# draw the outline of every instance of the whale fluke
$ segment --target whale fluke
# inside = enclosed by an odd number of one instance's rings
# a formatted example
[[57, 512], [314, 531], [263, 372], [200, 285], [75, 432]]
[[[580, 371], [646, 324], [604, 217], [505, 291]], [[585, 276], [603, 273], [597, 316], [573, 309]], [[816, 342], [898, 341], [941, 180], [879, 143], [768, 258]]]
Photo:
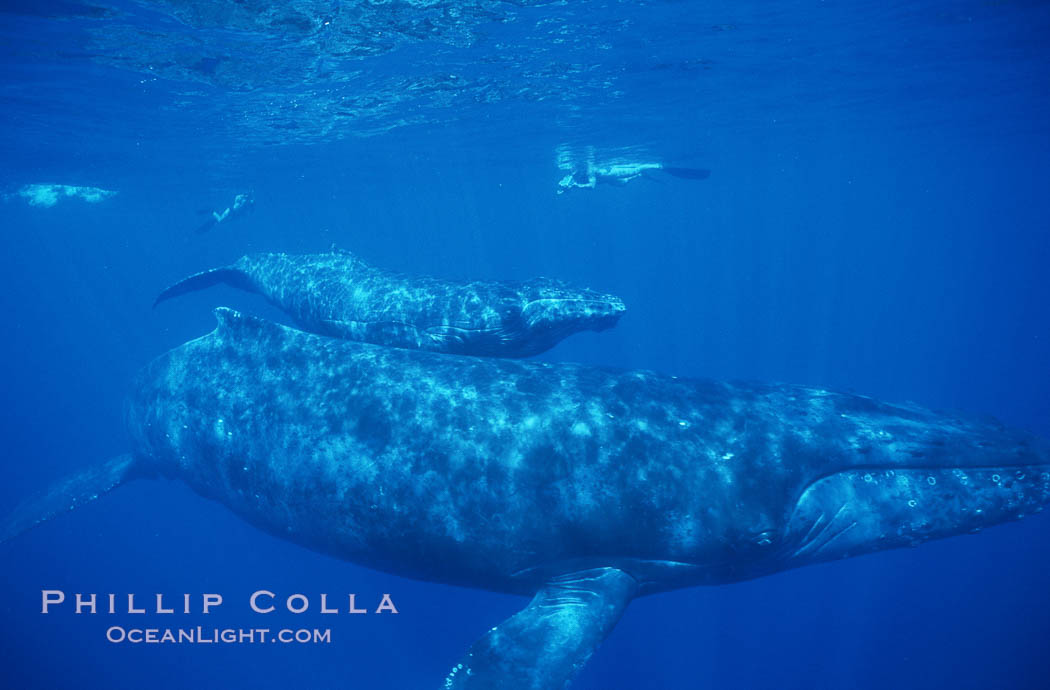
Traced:
[[464, 658], [447, 677], [445, 687], [451, 690], [479, 690], [493, 688], [505, 690], [525, 690], [545, 688], [565, 688], [617, 623], [637, 589], [636, 579], [616, 568], [599, 568], [555, 577], [539, 590], [527, 607], [491, 630], [473, 645]]
[[158, 295], [153, 305], [155, 307], [164, 301], [191, 292], [205, 289], [220, 284], [226, 284], [245, 290], [254, 291], [252, 284], [244, 272], [238, 269], [227, 267], [220, 267], [192, 275], [170, 286]]
[[61, 514], [72, 510], [96, 499], [121, 485], [136, 475], [137, 465], [132, 455], [126, 453], [112, 458], [105, 462], [70, 475], [56, 483], [40, 494], [23, 502], [0, 526], [0, 543], [6, 542], [26, 532], [36, 526]]

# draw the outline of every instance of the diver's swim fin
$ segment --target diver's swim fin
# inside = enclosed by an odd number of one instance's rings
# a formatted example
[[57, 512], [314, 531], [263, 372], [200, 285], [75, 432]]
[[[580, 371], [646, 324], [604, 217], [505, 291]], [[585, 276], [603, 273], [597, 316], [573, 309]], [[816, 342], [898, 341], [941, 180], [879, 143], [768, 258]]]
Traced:
[[619, 569], [598, 568], [554, 577], [537, 593], [527, 607], [491, 630], [473, 645], [465, 657], [446, 678], [444, 687], [450, 690], [546, 690], [565, 687], [617, 623], [637, 588], [635, 579]]
[[44, 492], [24, 502], [15, 509], [14, 513], [0, 524], [0, 542], [8, 541], [44, 522], [96, 499], [139, 475], [137, 466], [131, 454], [121, 454], [99, 465], [93, 466], [69, 476], [51, 486]]
[[253, 286], [246, 275], [241, 270], [225, 267], [205, 271], [188, 277], [170, 286], [158, 295], [153, 305], [155, 307], [160, 303], [169, 299], [188, 293], [224, 283], [244, 290], [253, 291]]
[[677, 167], [662, 167], [660, 170], [675, 177], [686, 179], [706, 179], [710, 177], [711, 171], [706, 169], [683, 168]]

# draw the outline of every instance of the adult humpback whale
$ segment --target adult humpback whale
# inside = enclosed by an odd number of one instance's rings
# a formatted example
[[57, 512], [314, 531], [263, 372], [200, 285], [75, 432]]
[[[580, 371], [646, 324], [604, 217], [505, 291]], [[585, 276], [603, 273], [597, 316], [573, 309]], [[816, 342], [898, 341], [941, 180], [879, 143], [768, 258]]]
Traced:
[[625, 309], [623, 301], [614, 296], [569, 286], [558, 280], [540, 278], [522, 282], [473, 281], [461, 282], [398, 274], [374, 268], [352, 254], [334, 249], [330, 253], [309, 255], [255, 254], [242, 257], [231, 265], [190, 276], [161, 292], [154, 305], [176, 296], [224, 282], [261, 295], [290, 315], [302, 329], [324, 335], [385, 345], [448, 353], [508, 357], [526, 357], [544, 352], [569, 335], [586, 330], [600, 331], [614, 326]]
[[972, 531], [1039, 511], [1050, 499], [1050, 448], [1045, 441], [997, 425], [800, 386], [709, 382], [572, 365], [439, 355], [319, 337], [219, 308], [217, 329], [156, 359], [138, 375], [126, 412], [132, 452], [74, 477], [22, 510], [3, 531], [4, 538], [135, 477], [157, 475], [181, 479], [266, 531], [337, 557], [409, 577], [533, 596], [527, 607], [481, 637], [447, 678], [445, 688], [562, 689], [609, 632], [633, 597], [674, 588], [738, 581], [805, 565]]

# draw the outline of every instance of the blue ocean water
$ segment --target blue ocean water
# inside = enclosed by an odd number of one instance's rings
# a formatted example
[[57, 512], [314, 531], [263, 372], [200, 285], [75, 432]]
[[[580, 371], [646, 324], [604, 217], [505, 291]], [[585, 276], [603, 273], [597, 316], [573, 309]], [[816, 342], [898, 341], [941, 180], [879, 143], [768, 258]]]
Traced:
[[[0, 513], [68, 472], [127, 450], [121, 407], [134, 373], [158, 354], [211, 330], [218, 304], [288, 321], [259, 297], [219, 287], [150, 309], [157, 292], [185, 275], [258, 251], [314, 252], [336, 244], [389, 269], [461, 279], [554, 276], [623, 296], [629, 310], [615, 330], [574, 335], [541, 358], [714, 378], [794, 382], [986, 416], [1050, 437], [1050, 281], [1046, 281], [1050, 222], [1050, 6], [1036, 2], [944, 2], [446, 1], [61, 1], [0, 4], [0, 275], [3, 468]], [[412, 581], [328, 558], [262, 533], [179, 482], [137, 482], [0, 547], [0, 685], [12, 688], [435, 688], [476, 637], [525, 605], [522, 598]], [[635, 601], [573, 688], [1046, 688], [1050, 645], [1050, 521], [1037, 516], [980, 533], [788, 572], [741, 584], [681, 590]], [[256, 589], [377, 601], [390, 592], [398, 616], [273, 615], [266, 624], [332, 628], [331, 645], [113, 645], [104, 638], [108, 625], [136, 623], [133, 615], [40, 614], [40, 589], [74, 592], [222, 593], [228, 600], [216, 614], [173, 616], [179, 626], [256, 626], [243, 601]], [[711, 170], [703, 180], [655, 176], [559, 193], [559, 154]], [[42, 182], [117, 192], [96, 202], [71, 197], [32, 206], [18, 190]], [[246, 190], [256, 199], [252, 214], [199, 235], [194, 228]]]

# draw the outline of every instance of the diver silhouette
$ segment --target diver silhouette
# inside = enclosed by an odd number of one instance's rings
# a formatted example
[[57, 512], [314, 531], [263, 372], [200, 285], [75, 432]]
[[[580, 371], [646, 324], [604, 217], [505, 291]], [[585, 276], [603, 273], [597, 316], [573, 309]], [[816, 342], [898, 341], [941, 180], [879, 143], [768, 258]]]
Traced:
[[558, 182], [560, 194], [572, 188], [594, 188], [601, 184], [624, 185], [639, 178], [658, 180], [661, 173], [682, 179], [701, 180], [710, 177], [710, 170], [698, 168], [672, 167], [656, 162], [624, 162], [620, 161], [604, 164], [596, 164], [592, 159], [580, 162]]
[[236, 194], [232, 205], [221, 211], [204, 211], [204, 213], [210, 213], [209, 217], [204, 223], [197, 227], [196, 231], [199, 235], [207, 232], [221, 223], [246, 216], [254, 207], [254, 200], [252, 192]]

